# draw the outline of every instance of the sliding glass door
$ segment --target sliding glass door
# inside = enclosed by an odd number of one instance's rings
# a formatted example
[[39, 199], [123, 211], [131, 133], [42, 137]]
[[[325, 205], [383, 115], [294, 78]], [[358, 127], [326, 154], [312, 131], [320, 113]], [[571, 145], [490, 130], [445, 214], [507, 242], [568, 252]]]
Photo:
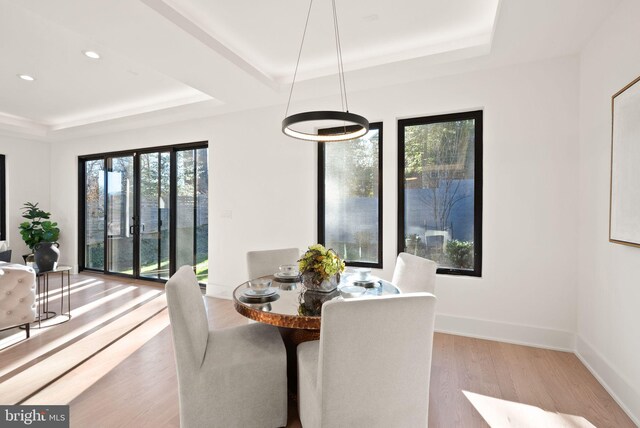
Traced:
[[140, 154], [140, 248], [139, 252], [140, 262], [140, 276], [145, 278], [168, 279], [170, 275], [170, 243], [171, 233], [170, 228], [171, 202], [170, 169], [170, 152], [153, 152]]
[[82, 237], [84, 244], [80, 247], [83, 248], [84, 264], [84, 268], [95, 270], [105, 270], [104, 256], [105, 250], [105, 183], [105, 163], [104, 159], [82, 161], [80, 166], [81, 176], [83, 171], [84, 173], [80, 184], [81, 190], [81, 197], [84, 196], [84, 208], [83, 206], [84, 219], [80, 229], [85, 231]]
[[80, 158], [80, 178], [79, 182], [80, 214], [79, 232], [81, 249], [79, 265], [83, 269], [155, 280], [166, 280], [179, 266], [192, 265], [201, 283], [206, 283], [208, 276], [208, 151], [206, 143], [192, 144], [96, 155]]
[[207, 157], [207, 149], [178, 151], [176, 155], [177, 165], [177, 200], [176, 255], [178, 266], [187, 265], [196, 266], [196, 274], [201, 282], [206, 281], [208, 274], [208, 183]]
[[134, 274], [134, 266], [135, 212], [134, 182], [136, 177], [134, 170], [134, 155], [107, 158], [106, 204], [107, 208], [106, 213], [106, 271], [115, 273]]

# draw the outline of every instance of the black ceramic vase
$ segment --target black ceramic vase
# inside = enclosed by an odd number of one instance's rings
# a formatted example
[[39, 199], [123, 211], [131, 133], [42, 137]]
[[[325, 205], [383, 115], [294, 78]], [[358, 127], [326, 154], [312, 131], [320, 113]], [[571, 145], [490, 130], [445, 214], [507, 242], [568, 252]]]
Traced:
[[42, 272], [54, 270], [56, 269], [60, 253], [58, 248], [60, 244], [49, 242], [40, 242], [34, 247], [35, 253], [34, 252], [35, 262], [39, 271]]

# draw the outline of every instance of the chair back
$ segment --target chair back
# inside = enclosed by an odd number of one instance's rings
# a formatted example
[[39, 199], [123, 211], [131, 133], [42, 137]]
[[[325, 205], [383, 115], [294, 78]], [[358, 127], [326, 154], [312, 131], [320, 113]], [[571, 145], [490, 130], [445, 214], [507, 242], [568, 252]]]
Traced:
[[296, 264], [301, 254], [299, 248], [284, 248], [286, 249], [281, 249], [258, 251], [251, 251], [247, 252], [247, 260], [249, 279], [252, 279], [268, 275], [272, 275], [277, 272], [280, 265], [287, 264]]
[[0, 263], [0, 329], [26, 324], [35, 321], [36, 317], [35, 303], [36, 299], [36, 276], [34, 270], [30, 267], [18, 264]]
[[167, 282], [165, 288], [171, 326], [178, 373], [179, 378], [199, 367], [204, 359], [209, 333], [208, 321], [202, 293], [196, 277], [191, 266], [182, 266]]
[[437, 264], [433, 261], [407, 253], [400, 253], [397, 258], [396, 264], [393, 275], [392, 282], [395, 285], [404, 293], [425, 292], [435, 294], [435, 288]]
[[322, 317], [317, 385], [320, 394], [322, 412], [321, 426], [365, 426], [376, 427], [399, 426], [427, 426], [428, 416], [429, 389], [436, 297], [428, 293], [409, 294], [326, 302], [322, 309]]

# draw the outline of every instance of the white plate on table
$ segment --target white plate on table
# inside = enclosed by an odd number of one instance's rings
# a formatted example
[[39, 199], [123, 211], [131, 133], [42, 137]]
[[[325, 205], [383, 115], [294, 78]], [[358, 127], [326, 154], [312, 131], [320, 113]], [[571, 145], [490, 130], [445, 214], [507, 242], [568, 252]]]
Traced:
[[257, 298], [268, 297], [273, 295], [277, 293], [277, 289], [272, 287], [269, 288], [263, 291], [256, 291], [252, 289], [248, 289], [243, 292], [243, 295], [246, 297], [253, 298]]
[[295, 278], [299, 276], [300, 276], [300, 274], [296, 272], [294, 273], [285, 273], [279, 272], [274, 274], [275, 277], [278, 278], [286, 279]]

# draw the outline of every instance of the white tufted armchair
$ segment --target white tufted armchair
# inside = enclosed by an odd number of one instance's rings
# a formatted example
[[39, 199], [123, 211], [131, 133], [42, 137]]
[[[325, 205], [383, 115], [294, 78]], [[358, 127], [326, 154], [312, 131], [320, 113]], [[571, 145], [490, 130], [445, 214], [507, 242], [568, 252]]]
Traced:
[[0, 330], [4, 330], [10, 328], [25, 325], [27, 339], [30, 335], [29, 324], [36, 319], [35, 303], [36, 295], [36, 278], [35, 271], [30, 267], [14, 264], [8, 264], [2, 263], [0, 266]]

